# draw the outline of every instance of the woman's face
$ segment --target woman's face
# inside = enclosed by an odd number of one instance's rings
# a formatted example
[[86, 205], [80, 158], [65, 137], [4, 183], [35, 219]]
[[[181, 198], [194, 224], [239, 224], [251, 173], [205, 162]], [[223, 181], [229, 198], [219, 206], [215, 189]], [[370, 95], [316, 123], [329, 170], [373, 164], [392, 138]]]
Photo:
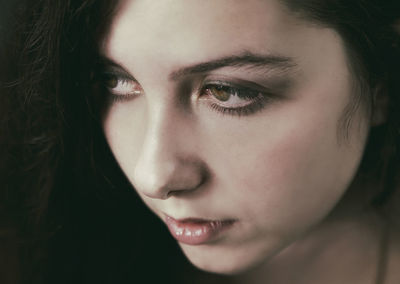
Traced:
[[340, 129], [345, 109], [351, 101], [353, 87], [342, 40], [333, 30], [312, 24], [293, 15], [280, 2], [273, 0], [250, 0], [244, 1], [222, 0], [175, 0], [163, 1], [127, 0], [122, 1], [104, 43], [103, 52], [107, 66], [105, 70], [106, 83], [110, 96], [103, 120], [105, 136], [121, 168], [148, 207], [165, 222], [189, 259], [197, 266], [205, 270], [223, 273], [239, 272], [271, 257], [319, 223], [333, 208], [348, 187], [354, 176], [361, 158], [369, 126], [366, 112], [363, 107], [357, 109], [353, 116], [348, 139], [342, 139]]

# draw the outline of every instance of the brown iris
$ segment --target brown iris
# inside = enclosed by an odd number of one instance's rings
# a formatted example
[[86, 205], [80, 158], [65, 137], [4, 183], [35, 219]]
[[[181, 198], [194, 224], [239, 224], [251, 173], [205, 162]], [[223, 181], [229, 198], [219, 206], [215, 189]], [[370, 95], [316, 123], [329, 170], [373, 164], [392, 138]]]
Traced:
[[108, 76], [105, 81], [105, 85], [109, 88], [116, 88], [118, 84], [118, 78], [115, 76]]
[[213, 96], [217, 99], [221, 101], [228, 101], [231, 95], [231, 94], [228, 89], [224, 86], [212, 86], [208, 88], [210, 89], [209, 90]]

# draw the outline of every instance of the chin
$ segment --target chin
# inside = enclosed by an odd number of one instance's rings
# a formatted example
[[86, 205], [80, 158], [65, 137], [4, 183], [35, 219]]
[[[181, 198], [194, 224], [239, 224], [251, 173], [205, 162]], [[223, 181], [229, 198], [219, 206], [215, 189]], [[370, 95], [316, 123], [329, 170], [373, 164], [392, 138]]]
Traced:
[[190, 262], [199, 269], [208, 272], [226, 275], [236, 275], [244, 273], [258, 266], [266, 261], [265, 254], [258, 253], [254, 254], [250, 251], [242, 251], [235, 249], [222, 248], [211, 246], [192, 246], [181, 244], [180, 245], [184, 253]]

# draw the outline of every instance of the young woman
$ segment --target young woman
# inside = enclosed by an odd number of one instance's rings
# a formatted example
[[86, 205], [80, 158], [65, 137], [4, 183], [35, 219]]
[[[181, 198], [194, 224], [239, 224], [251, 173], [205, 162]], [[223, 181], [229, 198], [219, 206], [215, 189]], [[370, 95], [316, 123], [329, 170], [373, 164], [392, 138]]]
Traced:
[[[72, 223], [82, 216], [91, 216], [81, 224], [100, 219], [81, 208], [97, 207], [78, 201], [79, 214], [67, 211], [72, 206], [64, 200], [90, 200], [91, 196], [111, 197], [112, 208], [133, 206], [124, 200], [128, 193], [117, 188], [125, 188], [127, 180], [144, 202], [165, 224], [189, 260], [199, 269], [220, 274], [237, 275], [225, 281], [247, 283], [398, 283], [400, 259], [399, 235], [396, 225], [399, 129], [400, 36], [397, 26], [400, 15], [400, 6], [394, 1], [291, 1], [287, 0], [213, 1], [185, 0], [163, 1], [127, 0], [111, 4], [104, 1], [43, 1], [36, 5], [28, 42], [21, 61], [32, 62], [27, 70], [16, 69], [14, 88], [31, 86], [19, 92], [23, 99], [19, 106], [29, 122], [33, 121], [29, 114], [39, 107], [43, 110], [35, 116], [46, 122], [36, 121], [32, 126], [43, 136], [30, 132], [31, 143], [21, 148], [30, 150], [27, 162], [37, 189], [43, 188], [36, 204], [48, 202], [45, 224]], [[121, 225], [147, 228], [146, 218], [139, 209], [128, 224]], [[106, 141], [125, 178], [115, 168], [104, 143]], [[94, 175], [110, 185], [91, 180]], [[46, 170], [37, 162], [44, 158]], [[97, 229], [88, 228], [88, 236]]]

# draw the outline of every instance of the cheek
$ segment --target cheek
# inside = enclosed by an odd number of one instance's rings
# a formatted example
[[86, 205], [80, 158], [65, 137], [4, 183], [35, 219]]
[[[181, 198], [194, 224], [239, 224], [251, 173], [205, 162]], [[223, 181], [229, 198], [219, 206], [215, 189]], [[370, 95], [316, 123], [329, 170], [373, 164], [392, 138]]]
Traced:
[[[264, 230], [269, 230], [281, 233], [288, 232], [299, 232], [324, 217], [332, 208], [345, 191], [356, 171], [361, 155], [363, 147], [363, 139], [355, 134], [348, 143], [341, 146], [338, 142], [338, 122], [341, 112], [324, 112], [323, 107], [313, 114], [312, 109], [290, 109], [288, 106], [289, 114], [283, 116], [272, 114], [274, 123], [259, 124], [252, 126], [248, 124], [247, 129], [243, 135], [234, 139], [226, 156], [219, 155], [219, 160], [214, 160], [219, 184], [218, 188], [223, 188], [225, 199], [230, 199], [233, 208], [239, 208], [240, 212], [248, 221], [259, 220], [264, 223], [257, 226], [264, 226]], [[232, 139], [231, 135], [223, 135]], [[220, 147], [220, 153], [224, 153]]]

